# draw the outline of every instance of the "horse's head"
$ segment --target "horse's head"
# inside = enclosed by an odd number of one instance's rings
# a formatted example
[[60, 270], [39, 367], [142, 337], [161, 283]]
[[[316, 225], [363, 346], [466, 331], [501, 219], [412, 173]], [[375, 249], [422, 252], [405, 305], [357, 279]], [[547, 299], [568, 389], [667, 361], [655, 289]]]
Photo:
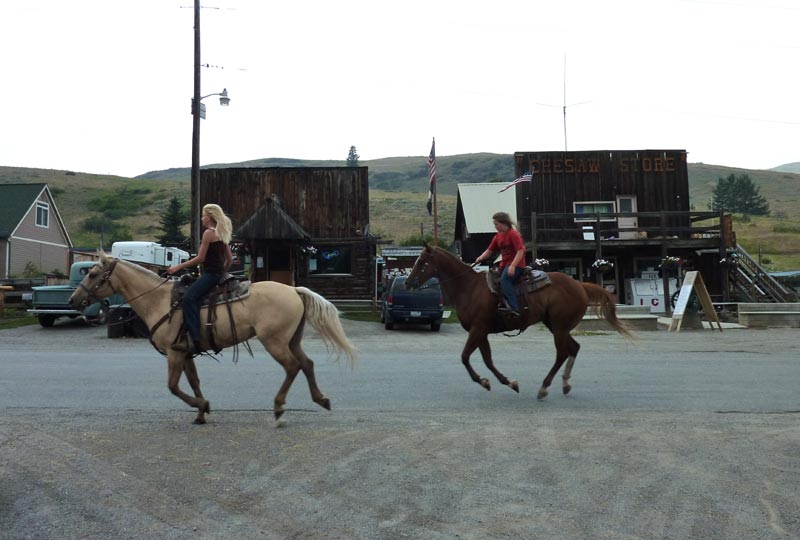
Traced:
[[103, 251], [99, 252], [100, 258], [99, 262], [91, 268], [69, 299], [69, 304], [74, 307], [82, 309], [94, 302], [99, 301], [113, 294], [115, 291], [110, 281], [111, 275], [118, 261], [114, 258], [107, 255]]
[[427, 244], [427, 242], [423, 242], [424, 246], [423, 250], [416, 261], [412, 270], [405, 282], [405, 287], [412, 290], [418, 288], [432, 277], [438, 276], [439, 270], [434, 261], [435, 248]]

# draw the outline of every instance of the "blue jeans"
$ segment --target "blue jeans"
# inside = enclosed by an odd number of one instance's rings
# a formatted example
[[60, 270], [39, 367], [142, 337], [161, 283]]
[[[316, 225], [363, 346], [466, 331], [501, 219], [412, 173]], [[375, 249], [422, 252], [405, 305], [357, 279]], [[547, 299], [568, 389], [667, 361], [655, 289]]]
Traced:
[[217, 285], [221, 277], [221, 274], [211, 273], [204, 273], [187, 290], [182, 300], [184, 323], [193, 341], [200, 342], [200, 301], [203, 296]]
[[519, 308], [513, 285], [514, 280], [518, 278], [522, 273], [524, 269], [516, 267], [513, 275], [509, 275], [508, 271], [508, 267], [504, 267], [501, 276], [501, 289], [511, 309], [517, 311]]

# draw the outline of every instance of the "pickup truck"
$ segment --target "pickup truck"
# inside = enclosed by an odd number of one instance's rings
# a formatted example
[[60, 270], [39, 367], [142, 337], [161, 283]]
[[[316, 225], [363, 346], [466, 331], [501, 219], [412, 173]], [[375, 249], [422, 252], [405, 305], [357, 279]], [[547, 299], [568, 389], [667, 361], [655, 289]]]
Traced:
[[30, 299], [31, 307], [27, 312], [36, 315], [41, 326], [47, 328], [52, 327], [59, 317], [65, 317], [74, 318], [82, 316], [88, 323], [101, 325], [107, 322], [110, 305], [125, 304], [124, 300], [119, 294], [115, 294], [101, 302], [97, 302], [90, 305], [84, 310], [80, 311], [69, 305], [69, 298], [92, 266], [97, 264], [93, 261], [81, 261], [73, 264], [70, 269], [69, 283], [64, 285], [43, 286], [33, 287]]
[[[126, 327], [121, 322], [128, 319], [132, 320], [136, 317], [121, 295], [114, 294], [102, 301], [90, 305], [80, 312], [69, 305], [68, 300], [92, 266], [97, 263], [93, 261], [81, 261], [73, 264], [70, 269], [69, 284], [63, 285], [34, 287], [29, 300], [31, 307], [28, 312], [37, 316], [41, 326], [46, 328], [51, 327], [59, 317], [75, 318], [81, 316], [91, 324], [103, 325], [109, 323], [109, 313], [113, 307], [117, 318], [109, 328], [109, 337], [122, 337], [117, 334]], [[126, 241], [112, 243], [112, 257], [130, 261], [156, 272], [159, 272], [172, 265], [184, 262], [190, 258], [189, 252], [173, 247], [165, 247], [155, 242]]]

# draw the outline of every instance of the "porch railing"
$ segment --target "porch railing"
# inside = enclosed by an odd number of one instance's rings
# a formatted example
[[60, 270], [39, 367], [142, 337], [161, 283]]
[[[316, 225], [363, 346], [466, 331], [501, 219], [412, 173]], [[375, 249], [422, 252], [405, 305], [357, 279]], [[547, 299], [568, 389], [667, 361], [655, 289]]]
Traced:
[[[573, 213], [532, 213], [529, 224], [524, 223], [524, 219], [520, 219], [523, 230], [527, 224], [530, 228], [530, 236], [534, 244], [541, 242], [566, 242], [586, 240], [634, 240], [679, 238], [684, 239], [719, 239], [728, 233], [726, 218], [721, 212], [662, 211], [658, 212], [606, 213], [579, 214]], [[620, 226], [620, 220], [625, 223], [626, 218], [636, 225]]]

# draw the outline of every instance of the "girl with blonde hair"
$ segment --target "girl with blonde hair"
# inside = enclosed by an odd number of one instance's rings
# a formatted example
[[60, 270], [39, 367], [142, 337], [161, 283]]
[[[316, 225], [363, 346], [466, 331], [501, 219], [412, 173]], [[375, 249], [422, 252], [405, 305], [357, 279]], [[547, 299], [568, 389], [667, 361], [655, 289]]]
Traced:
[[202, 211], [201, 222], [205, 229], [197, 255], [185, 262], [170, 267], [167, 273], [172, 274], [186, 268], [201, 265], [202, 275], [187, 290], [182, 300], [183, 316], [188, 335], [186, 340], [177, 342], [172, 349], [197, 355], [204, 350], [201, 344], [199, 311], [201, 298], [210, 290], [217, 285], [232, 263], [233, 259], [230, 247], [232, 232], [232, 222], [218, 204], [206, 204]]

